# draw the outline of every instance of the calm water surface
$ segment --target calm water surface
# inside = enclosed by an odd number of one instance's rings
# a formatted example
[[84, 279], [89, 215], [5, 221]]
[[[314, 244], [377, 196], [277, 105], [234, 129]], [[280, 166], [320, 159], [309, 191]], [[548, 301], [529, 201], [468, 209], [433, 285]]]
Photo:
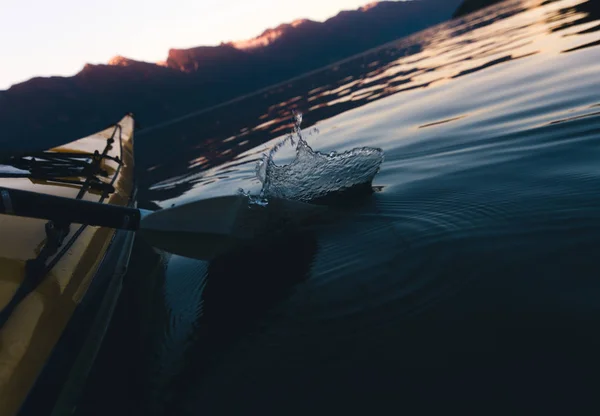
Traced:
[[[199, 415], [244, 414], [446, 414], [460, 408], [489, 413], [597, 413], [600, 326], [600, 6], [598, 1], [569, 0], [549, 1], [508, 1], [462, 20], [453, 21], [255, 95], [139, 133], [136, 146], [142, 184], [141, 203], [150, 207], [166, 207], [195, 199], [261, 188], [253, 172], [260, 155], [292, 129], [291, 110], [303, 111], [305, 131], [313, 149], [343, 151], [360, 145], [383, 148], [386, 160], [373, 184], [374, 194], [341, 202], [350, 213], [342, 220], [208, 263], [155, 251], [138, 241], [126, 288], [88, 389], [80, 414], [156, 414]], [[280, 153], [280, 163], [291, 160], [292, 148]]]

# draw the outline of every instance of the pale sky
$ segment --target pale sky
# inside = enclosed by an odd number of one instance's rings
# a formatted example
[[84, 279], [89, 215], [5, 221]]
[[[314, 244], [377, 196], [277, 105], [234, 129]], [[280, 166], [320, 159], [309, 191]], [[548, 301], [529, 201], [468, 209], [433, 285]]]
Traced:
[[307, 18], [321, 21], [336, 14], [341, 10], [355, 9], [370, 2], [369, 0], [112, 0], [0, 0], [0, 90], [35, 76], [61, 75], [66, 76], [74, 75], [87, 63], [106, 63], [112, 56], [119, 55], [134, 59], [154, 62], [166, 59], [169, 48], [185, 48], [204, 45], [216, 45], [223, 41], [243, 40], [259, 35], [264, 29], [301, 18]]

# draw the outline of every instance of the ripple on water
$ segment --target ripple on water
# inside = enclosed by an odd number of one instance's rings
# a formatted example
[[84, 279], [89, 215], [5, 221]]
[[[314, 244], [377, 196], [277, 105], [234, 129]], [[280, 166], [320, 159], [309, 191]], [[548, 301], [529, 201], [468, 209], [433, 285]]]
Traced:
[[487, 259], [492, 263], [502, 257], [518, 259], [520, 250], [533, 258], [560, 246], [568, 237], [573, 245], [588, 242], [600, 228], [600, 204], [589, 197], [590, 193], [600, 193], [599, 176], [582, 164], [566, 172], [562, 169], [556, 171], [556, 178], [547, 173], [541, 178], [520, 178], [516, 173], [511, 184], [510, 172], [503, 172], [502, 181], [493, 180], [499, 169], [494, 167], [494, 175], [489, 176], [485, 169], [480, 172], [479, 179], [466, 186], [461, 174], [448, 177], [444, 187], [444, 181], [425, 181], [390, 192], [384, 191], [373, 195], [370, 203], [341, 222], [321, 231], [318, 249], [311, 267], [310, 279], [298, 286], [293, 295], [279, 308], [278, 317], [270, 327], [271, 336], [280, 340], [288, 336], [296, 340], [309, 333], [320, 336], [361, 337], [394, 325], [406, 317], [421, 313], [483, 277]]

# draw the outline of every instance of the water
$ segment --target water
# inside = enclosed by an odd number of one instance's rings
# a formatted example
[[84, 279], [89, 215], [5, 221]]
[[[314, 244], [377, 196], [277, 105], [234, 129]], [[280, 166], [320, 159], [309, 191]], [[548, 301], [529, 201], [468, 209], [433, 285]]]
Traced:
[[[319, 134], [305, 135], [306, 145], [323, 154], [365, 147], [384, 150], [385, 159], [372, 184], [372, 192], [353, 195], [331, 202], [345, 212], [335, 221], [207, 263], [152, 251], [138, 240], [125, 292], [89, 387], [80, 414], [354, 414], [445, 413], [468, 410], [479, 413], [596, 413], [600, 308], [600, 267], [596, 259], [600, 242], [600, 10], [598, 2], [579, 0], [505, 2], [468, 18], [447, 23], [257, 95], [137, 136], [142, 205], [166, 207], [195, 199], [238, 192], [239, 187], [257, 196], [264, 187], [255, 170], [256, 164], [295, 127], [291, 111], [303, 112], [303, 131], [318, 128]], [[296, 158], [296, 147], [287, 145], [278, 150], [274, 160], [280, 167]]]

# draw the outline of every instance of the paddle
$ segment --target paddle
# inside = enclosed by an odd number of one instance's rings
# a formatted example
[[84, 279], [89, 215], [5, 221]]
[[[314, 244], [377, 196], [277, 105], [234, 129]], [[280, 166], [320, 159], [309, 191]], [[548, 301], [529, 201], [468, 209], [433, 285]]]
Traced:
[[158, 211], [151, 211], [108, 204], [104, 204], [0, 187], [0, 213], [25, 217], [51, 220], [57, 223], [78, 223], [140, 232], [151, 245], [174, 253], [202, 259], [210, 259], [241, 244], [246, 244], [259, 237], [282, 230], [290, 224], [297, 224], [322, 212], [325, 207], [284, 199], [270, 198], [267, 206], [249, 205], [248, 197], [241, 195], [223, 196], [200, 200]]

